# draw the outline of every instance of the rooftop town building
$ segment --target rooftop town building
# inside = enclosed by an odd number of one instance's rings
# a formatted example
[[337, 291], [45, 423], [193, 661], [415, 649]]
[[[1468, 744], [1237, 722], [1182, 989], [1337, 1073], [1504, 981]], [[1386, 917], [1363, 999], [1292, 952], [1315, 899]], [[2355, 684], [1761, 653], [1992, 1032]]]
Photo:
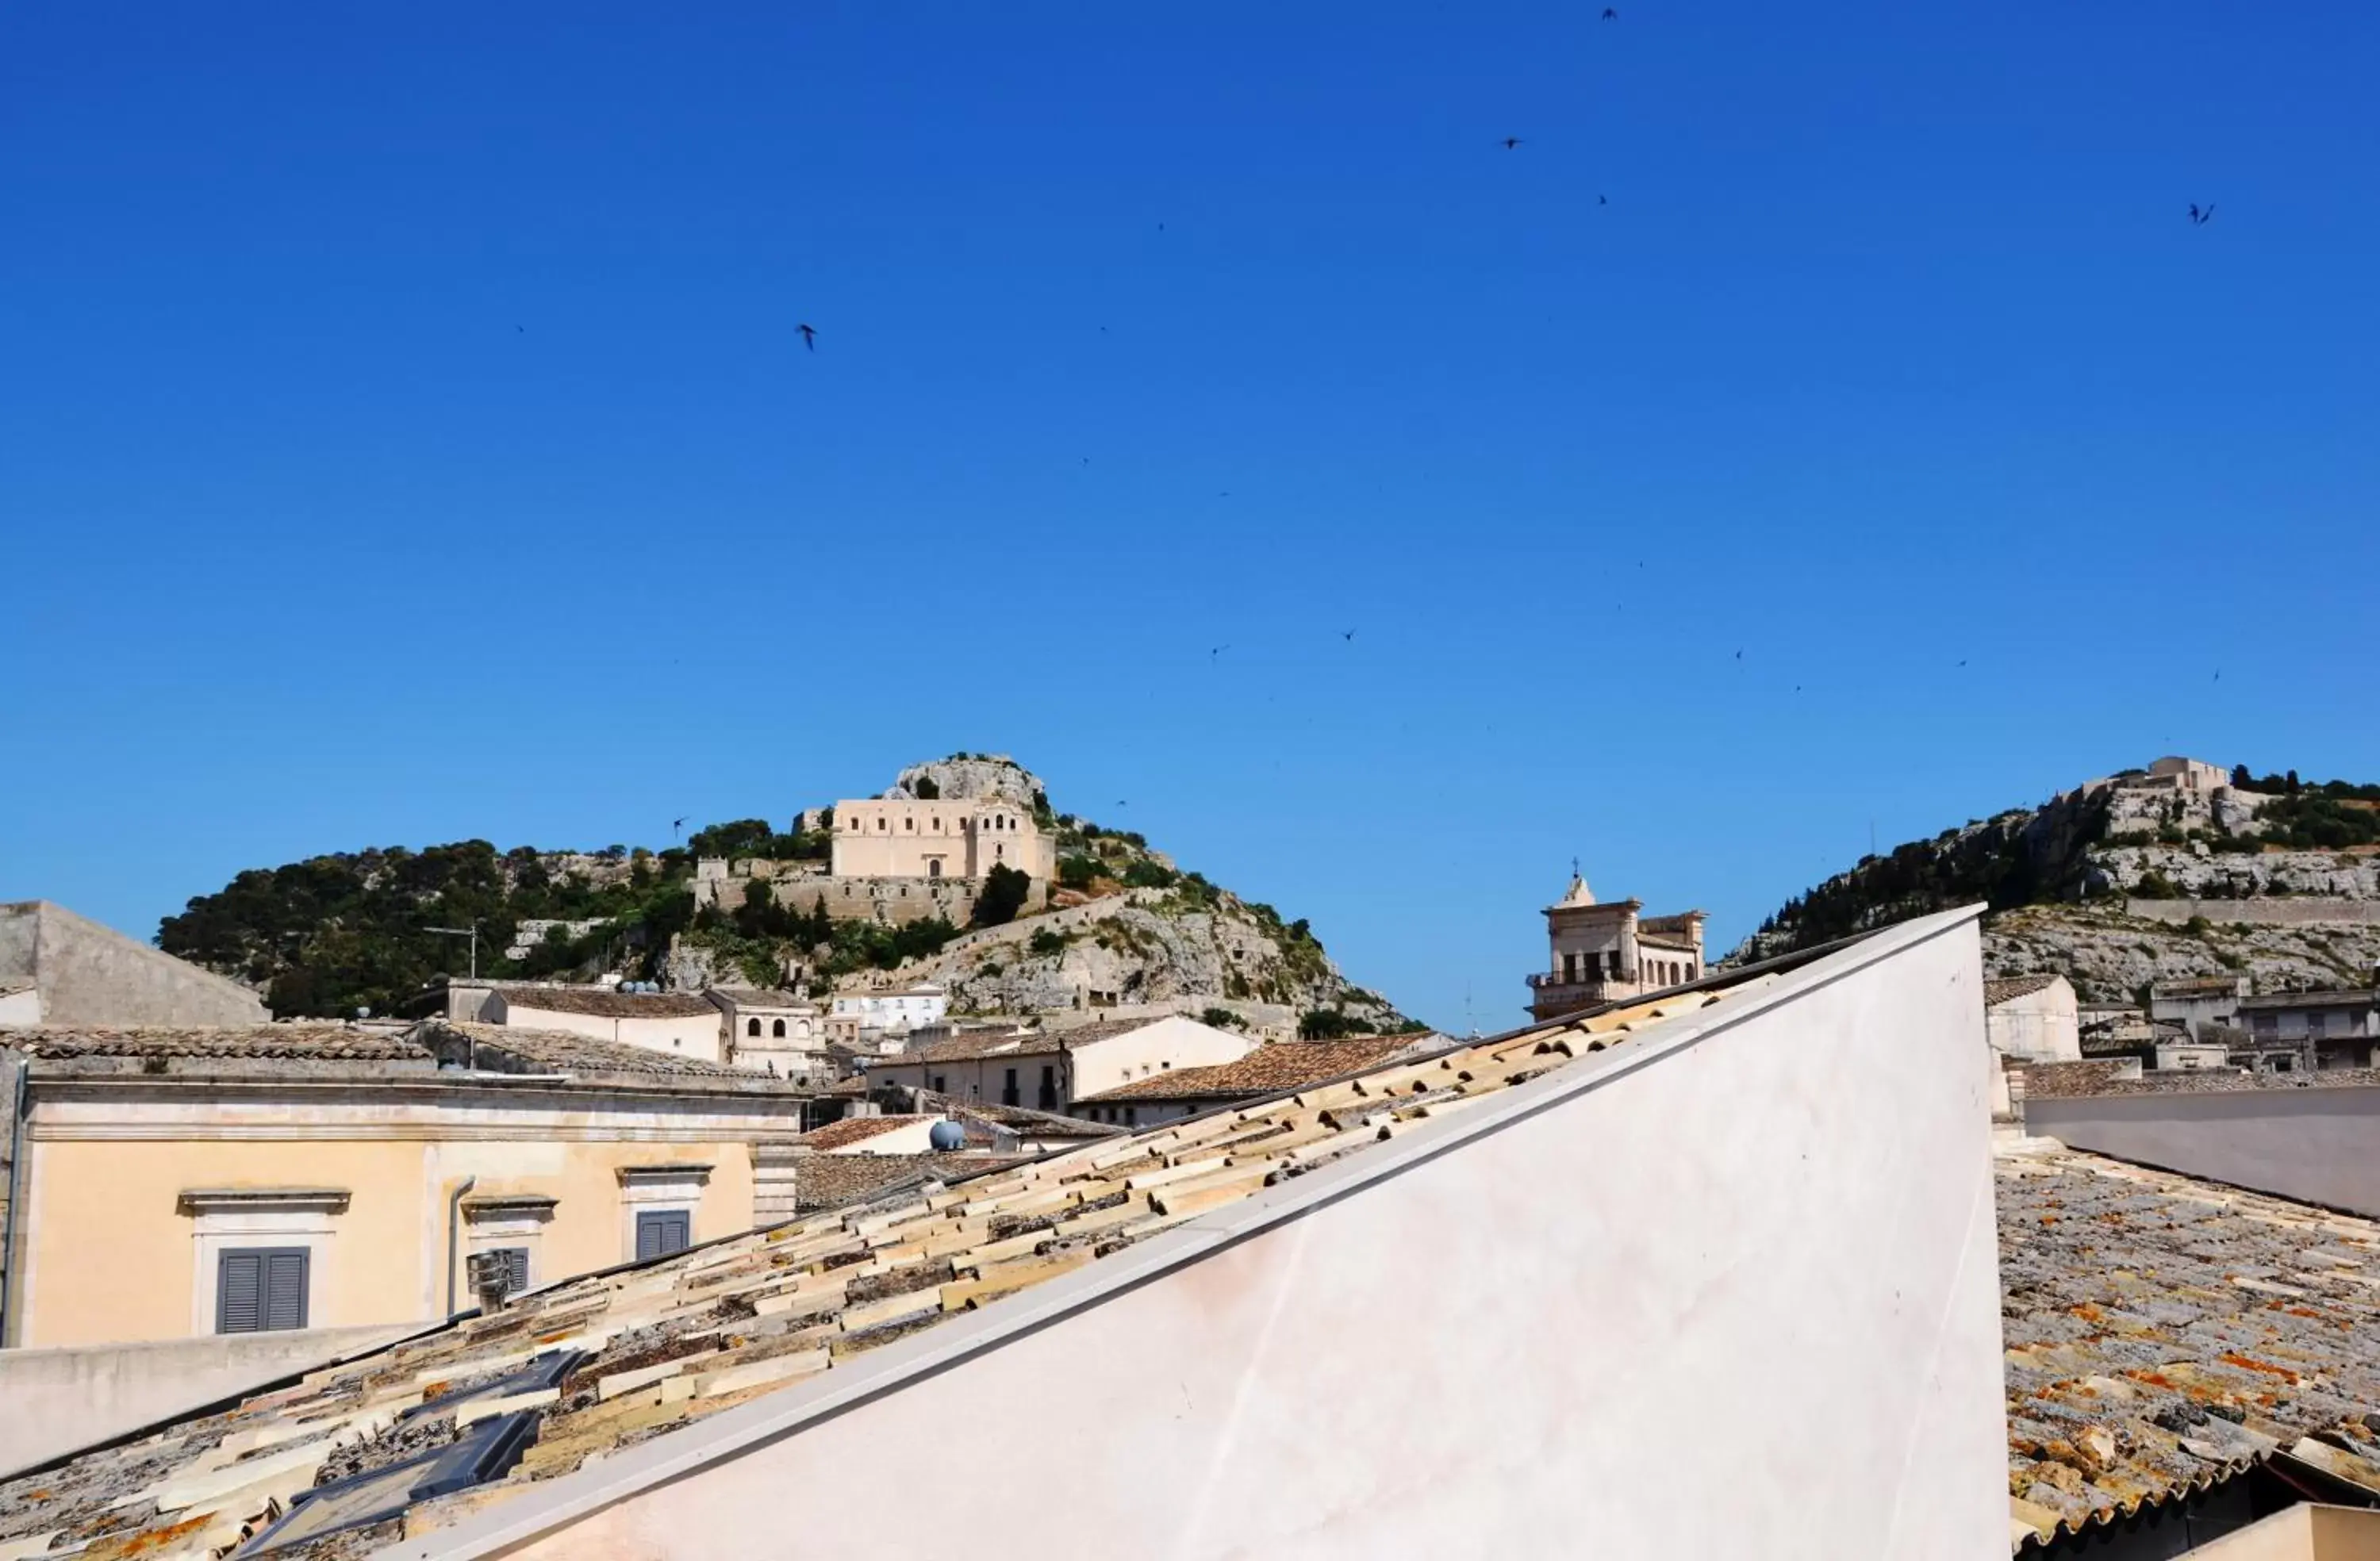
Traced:
[[1255, 1044], [1244, 1034], [1178, 1016], [1091, 1023], [1061, 1030], [974, 1029], [883, 1058], [867, 1067], [870, 1085], [922, 1088], [963, 1101], [1028, 1107], [1046, 1112], [1071, 1113], [1077, 1100], [1180, 1069], [1232, 1062], [1246, 1055]]
[[129, 938], [47, 901], [0, 903], [0, 1025], [42, 1024], [149, 1025], [261, 1023], [270, 1016], [255, 990]]
[[829, 1083], [838, 1071], [828, 1051], [824, 1017], [818, 1006], [789, 991], [739, 986], [709, 987], [702, 995], [722, 1013], [725, 1059], [735, 1067], [792, 1080], [801, 1085]]
[[2082, 1054], [2076, 993], [2066, 976], [2051, 974], [2035, 974], [1985, 983], [1986, 1037], [1994, 1051], [2001, 1056], [2038, 1061], [2079, 1060]]
[[1012, 800], [998, 796], [953, 801], [884, 798], [842, 801], [834, 804], [831, 871], [838, 878], [984, 879], [996, 865], [1020, 871], [1044, 885], [1054, 874], [1054, 841], [1040, 829], [1030, 809]]
[[698, 992], [637, 991], [607, 984], [570, 984], [548, 981], [450, 980], [445, 988], [445, 1016], [451, 1020], [568, 1032], [621, 1045], [712, 1062], [721, 1062], [727, 1053], [722, 1008]]
[[1446, 1038], [1427, 1032], [1419, 1035], [1367, 1035], [1324, 1041], [1288, 1041], [1261, 1046], [1232, 1061], [1216, 1065], [1172, 1068], [1148, 1074], [1099, 1093], [1079, 1096], [1070, 1107], [1075, 1116], [1097, 1123], [1140, 1127], [1268, 1098], [1372, 1069], [1392, 1059], [1440, 1048]]
[[1642, 917], [1639, 900], [1598, 903], [1583, 877], [1575, 873], [1562, 900], [1545, 909], [1550, 949], [1550, 969], [1527, 978], [1534, 993], [1530, 1012], [1541, 1021], [1698, 980], [1704, 974], [1703, 934], [1706, 914], [1698, 910], [1659, 917]]
[[836, 995], [832, 1000], [832, 1017], [840, 1023], [835, 1033], [861, 1042], [891, 1035], [905, 1036], [914, 1032], [942, 1023], [948, 1012], [947, 991], [938, 984], [927, 982], [898, 989], [860, 991]]
[[561, 1031], [432, 1020], [400, 1032], [333, 1024], [128, 1028], [40, 1027], [6, 1033], [0, 1043], [21, 1065], [22, 1153], [7, 1171], [4, 1339], [8, 1346], [57, 1346], [255, 1331], [428, 1321], [468, 1299], [461, 1267], [473, 1252], [502, 1252], [518, 1289], [746, 1230], [755, 1223], [754, 1144], [801, 1132], [807, 1096], [780, 1083], [706, 1060]]
[[2235, 1022], [2246, 1031], [2254, 1047], [2290, 1047], [2301, 1051], [2301, 1067], [2309, 1071], [2380, 1067], [2380, 989], [2363, 988], [2274, 993], [2243, 998], [2239, 1002]]
[[[1979, 939], [1973, 911], [1908, 922], [1832, 952], [1368, 1071], [1357, 1076], [952, 1180], [914, 1181], [858, 1204], [549, 1288], [0, 1482], [0, 1543], [101, 1529], [112, 1554], [275, 1546], [305, 1537], [407, 1558], [862, 1555], [899, 1561], [948, 1555], [954, 1534], [987, 1559], [1108, 1557], [1150, 1533], [1184, 1561], [1295, 1555], [1500, 1555], [1544, 1548], [1554, 1535], [1608, 1555], [2004, 1558], [2012, 1542], [1983, 1071]], [[898, 1480], [898, 1521], [850, 1495], [852, 1470], [898, 1470], [996, 1414], [997, 1434], [968, 1436], [965, 1477]], [[986, 1523], [985, 1492], [1042, 1490], [1064, 1472], [1063, 1522]], [[1689, 1458], [1721, 1427], [1725, 1458]]]

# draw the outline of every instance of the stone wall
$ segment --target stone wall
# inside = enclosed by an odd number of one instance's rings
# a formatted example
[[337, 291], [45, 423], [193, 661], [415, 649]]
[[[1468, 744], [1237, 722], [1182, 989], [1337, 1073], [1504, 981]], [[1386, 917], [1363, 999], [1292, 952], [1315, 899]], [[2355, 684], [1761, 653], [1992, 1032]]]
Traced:
[[[717, 873], [698, 876], [690, 886], [698, 907], [713, 906], [728, 914], [743, 906], [752, 881], [769, 880], [775, 902], [807, 914], [823, 901], [831, 918], [901, 925], [939, 916], [963, 927], [968, 922], [983, 884], [965, 878], [836, 877], [817, 872], [787, 870], [815, 865], [739, 861]], [[1036, 914], [1048, 904], [1049, 883], [1043, 878], [1034, 878], [1022, 914]]]
[[2135, 898], [2126, 901], [2126, 914], [2145, 920], [2181, 925], [2200, 916], [2212, 923], [2295, 926], [2339, 924], [2380, 926], [2380, 901], [2329, 898], [2267, 899], [2246, 901], [2224, 900], [2146, 900]]

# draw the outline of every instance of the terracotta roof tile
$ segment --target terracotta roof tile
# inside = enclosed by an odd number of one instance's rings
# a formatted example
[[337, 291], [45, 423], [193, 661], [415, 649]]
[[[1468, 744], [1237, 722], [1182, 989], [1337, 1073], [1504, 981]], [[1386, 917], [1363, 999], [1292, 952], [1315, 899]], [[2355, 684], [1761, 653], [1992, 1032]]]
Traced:
[[1260, 1047], [1231, 1063], [1164, 1071], [1081, 1099], [1078, 1105], [1185, 1099], [1239, 1100], [1277, 1095], [1354, 1072], [1422, 1047], [1417, 1043], [1443, 1042], [1441, 1036], [1404, 1035], [1353, 1037], [1324, 1041], [1281, 1042]]
[[34, 1026], [0, 1031], [0, 1043], [35, 1058], [245, 1059], [309, 1061], [425, 1061], [424, 1049], [401, 1033], [362, 1029], [340, 1023], [291, 1023], [244, 1026], [152, 1026], [128, 1027]]
[[840, 1149], [900, 1130], [941, 1119], [937, 1117], [920, 1114], [847, 1117], [823, 1125], [797, 1138], [795, 1142], [804, 1146], [821, 1151]]
[[2034, 1141], [1996, 1158], [2012, 1538], [2019, 1546], [2107, 1522], [2221, 1480], [2271, 1456], [2292, 1456], [2380, 1496], [2380, 1224]]
[[760, 1088], [785, 1087], [783, 1083], [748, 1070], [738, 1070], [696, 1057], [593, 1038], [567, 1031], [432, 1019], [417, 1027], [417, 1033], [433, 1044], [439, 1035], [460, 1036], [470, 1042], [470, 1064], [483, 1070], [525, 1072], [595, 1072], [736, 1083]]
[[699, 993], [628, 993], [600, 986], [537, 986], [500, 984], [494, 988], [508, 1007], [610, 1018], [679, 1018], [716, 1014], [716, 1007]]
[[1986, 980], [1985, 984], [1985, 1007], [1990, 1007], [2047, 988], [2058, 978], [2056, 974], [2037, 974], [2016, 977]]

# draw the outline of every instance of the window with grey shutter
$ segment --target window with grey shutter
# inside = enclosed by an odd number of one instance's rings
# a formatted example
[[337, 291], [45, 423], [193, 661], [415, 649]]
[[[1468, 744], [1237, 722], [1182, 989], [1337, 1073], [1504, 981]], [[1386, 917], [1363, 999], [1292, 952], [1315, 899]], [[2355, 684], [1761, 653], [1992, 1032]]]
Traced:
[[226, 1249], [219, 1255], [217, 1331], [222, 1334], [297, 1329], [308, 1326], [310, 1253], [304, 1248]]
[[636, 1250], [638, 1259], [644, 1260], [685, 1250], [690, 1245], [690, 1215], [686, 1210], [641, 1211], [637, 1214]]

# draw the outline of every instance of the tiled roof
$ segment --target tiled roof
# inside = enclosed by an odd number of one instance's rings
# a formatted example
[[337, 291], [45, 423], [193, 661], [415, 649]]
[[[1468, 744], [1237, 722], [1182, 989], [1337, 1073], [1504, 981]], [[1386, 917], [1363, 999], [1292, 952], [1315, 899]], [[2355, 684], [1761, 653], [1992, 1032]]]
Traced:
[[2380, 1004], [2380, 991], [2370, 989], [2328, 989], [2265, 994], [2240, 998], [2240, 1007], [2244, 1010], [2285, 1010], [2308, 1008], [2369, 1008]]
[[1099, 1022], [1058, 1030], [963, 1032], [948, 1039], [889, 1055], [886, 1060], [895, 1066], [922, 1062], [953, 1062], [1003, 1055], [1050, 1055], [1079, 1049], [1091, 1044], [1136, 1033], [1164, 1022], [1163, 1018]]
[[1079, 1139], [1121, 1136], [1124, 1129], [1061, 1114], [994, 1102], [965, 1101], [930, 1091], [917, 1091], [919, 1104], [954, 1118], [981, 1119], [1027, 1138], [1070, 1137]]
[[482, 1070], [529, 1072], [591, 1072], [651, 1075], [679, 1080], [706, 1080], [760, 1087], [782, 1086], [782, 1083], [748, 1070], [739, 1070], [691, 1056], [599, 1039], [566, 1031], [432, 1019], [417, 1027], [415, 1034], [432, 1045], [440, 1035], [458, 1035], [470, 1041], [469, 1064]]
[[500, 985], [496, 989], [508, 1007], [610, 1018], [674, 1018], [714, 1014], [717, 1009], [701, 995], [693, 993], [628, 993], [598, 986], [521, 986]]
[[1986, 980], [1985, 984], [1985, 1000], [1987, 1008], [2047, 988], [2059, 977], [2054, 974], [2036, 974], [2018, 977]]
[[2380, 1495], [2380, 1226], [2374, 1222], [2034, 1142], [1997, 1157], [2012, 1542], [2019, 1545], [2113, 1519], [2218, 1481], [2278, 1452]]
[[931, 1183], [943, 1186], [1019, 1163], [1029, 1156], [930, 1152], [915, 1154], [814, 1155], [803, 1160], [795, 1173], [795, 1208], [801, 1215], [839, 1207], [862, 1199], [883, 1196]]
[[2128, 1054], [2122, 1057], [2051, 1063], [2022, 1062], [2026, 1098], [2042, 1098], [2096, 1094], [2115, 1078], [2138, 1072], [2138, 1059]]
[[1262, 1046], [1231, 1063], [1164, 1071], [1095, 1095], [1081, 1097], [1077, 1104], [1185, 1099], [1243, 1099], [1276, 1095], [1358, 1071], [1415, 1047], [1415, 1042], [1433, 1038], [1410, 1035], [1361, 1036], [1326, 1041], [1283, 1042]]
[[0, 1042], [30, 1057], [53, 1059], [92, 1058], [267, 1059], [287, 1061], [426, 1061], [422, 1047], [400, 1035], [335, 1023], [292, 1023], [245, 1026], [149, 1026], [140, 1027], [30, 1026], [0, 1032]]
[[[1478, 1043], [1256, 1107], [1226, 1110], [1006, 1167], [953, 1185], [929, 1180], [850, 1210], [822, 1213], [650, 1262], [552, 1285], [495, 1313], [432, 1331], [138, 1440], [125, 1441], [0, 1485], [0, 1542], [62, 1531], [103, 1543], [112, 1557], [177, 1545], [183, 1555], [234, 1543], [326, 1477], [378, 1462], [438, 1434], [443, 1417], [397, 1421], [427, 1394], [482, 1381], [542, 1351], [577, 1350], [553, 1401], [517, 1411], [533, 1418], [534, 1441], [509, 1470], [484, 1485], [417, 1504], [403, 1516], [403, 1534], [414, 1539], [606, 1455], [802, 1382], [867, 1351], [1085, 1266], [1281, 1181], [1295, 1178], [1629, 1039], [1635, 1029], [1755, 990], [1774, 977], [1760, 974], [1722, 991], [1693, 992]], [[232, 1472], [233, 1459], [268, 1446], [272, 1452]], [[800, 1171], [853, 1156], [808, 1156]]]
[[800, 1136], [795, 1142], [801, 1145], [822, 1151], [839, 1149], [894, 1131], [940, 1119], [936, 1117], [919, 1114], [848, 1117], [825, 1124]]
[[703, 996], [739, 1009], [788, 1010], [815, 1010], [816, 1005], [796, 994], [781, 989], [726, 986], [714, 986], [707, 989]]

